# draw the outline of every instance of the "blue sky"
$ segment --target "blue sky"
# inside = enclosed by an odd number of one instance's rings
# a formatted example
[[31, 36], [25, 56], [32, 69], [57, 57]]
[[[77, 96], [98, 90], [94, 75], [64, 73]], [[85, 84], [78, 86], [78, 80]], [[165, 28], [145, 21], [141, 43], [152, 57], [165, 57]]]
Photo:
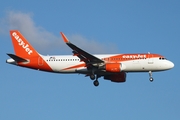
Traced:
[[[1, 40], [0, 51], [1, 56], [0, 65], [1, 72], [0, 87], [0, 120], [37, 120], [41, 119], [46, 120], [52, 119], [55, 120], [64, 119], [68, 120], [73, 119], [84, 119], [88, 120], [97, 119], [110, 120], [108, 119], [138, 120], [148, 120], [157, 119], [170, 120], [180, 120], [180, 89], [179, 85], [180, 83], [178, 74], [180, 70], [179, 65], [180, 58], [179, 53], [180, 25], [180, 2], [176, 0], [169, 1], [165, 0], [154, 0], [150, 1], [138, 0], [137, 1], [131, 0], [123, 1], [119, 0], [109, 1], [85, 1], [81, 0], [71, 1], [70, 0], [38, 1], [33, 0], [25, 2], [18, 0], [14, 1], [10, 0], [1, 2], [0, 7], [0, 42]], [[100, 87], [94, 87], [92, 81], [82, 75], [76, 74], [72, 75], [56, 74], [37, 71], [6, 64], [5, 61], [9, 57], [5, 53], [14, 53], [9, 33], [9, 29], [18, 29], [41, 54], [71, 54], [71, 49], [64, 44], [59, 34], [60, 31], [64, 32], [71, 41], [85, 50], [91, 53], [144, 53], [148, 52], [157, 53], [163, 55], [175, 63], [175, 67], [171, 70], [157, 73], [153, 73], [154, 82], [150, 83], [148, 73], [128, 73], [127, 80], [125, 83], [119, 84], [104, 80], [101, 78], [99, 79]]]

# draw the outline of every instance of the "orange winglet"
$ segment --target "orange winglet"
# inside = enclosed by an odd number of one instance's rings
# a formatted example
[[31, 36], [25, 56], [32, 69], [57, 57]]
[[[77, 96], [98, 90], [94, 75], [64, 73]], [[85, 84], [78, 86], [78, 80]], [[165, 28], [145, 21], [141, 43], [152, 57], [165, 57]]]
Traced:
[[68, 43], [69, 41], [65, 35], [61, 32], [60, 33], [65, 43]]

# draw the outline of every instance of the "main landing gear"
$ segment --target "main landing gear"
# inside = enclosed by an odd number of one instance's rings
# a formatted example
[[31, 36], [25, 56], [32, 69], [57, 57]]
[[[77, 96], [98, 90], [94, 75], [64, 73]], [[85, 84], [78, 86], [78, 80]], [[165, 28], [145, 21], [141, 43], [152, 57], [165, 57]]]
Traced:
[[93, 81], [94, 86], [99, 86], [99, 81], [98, 80], [99, 76], [94, 74], [91, 74], [90, 77], [91, 80], [94, 80], [94, 83]]
[[149, 71], [149, 75], [150, 79], [149, 77], [150, 82], [153, 82], [154, 78], [153, 80], [152, 73], [152, 71]]
[[100, 81], [96, 80], [93, 82], [94, 86], [97, 86], [95, 87], [99, 86], [99, 82]]
[[91, 74], [90, 77], [91, 80], [95, 80], [95, 75], [93, 74]]

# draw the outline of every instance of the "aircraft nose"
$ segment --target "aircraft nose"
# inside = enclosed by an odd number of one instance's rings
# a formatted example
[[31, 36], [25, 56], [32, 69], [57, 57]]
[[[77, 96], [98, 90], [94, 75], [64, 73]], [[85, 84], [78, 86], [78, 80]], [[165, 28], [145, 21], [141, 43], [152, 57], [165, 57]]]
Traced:
[[173, 68], [174, 67], [174, 63], [170, 61], [169, 60], [168, 65], [169, 69]]

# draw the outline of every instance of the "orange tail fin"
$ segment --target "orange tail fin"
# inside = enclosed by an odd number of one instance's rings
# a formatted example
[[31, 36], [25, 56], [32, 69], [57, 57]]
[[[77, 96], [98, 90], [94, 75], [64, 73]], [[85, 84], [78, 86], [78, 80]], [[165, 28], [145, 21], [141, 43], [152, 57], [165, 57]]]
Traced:
[[38, 56], [39, 55], [37, 51], [32, 47], [22, 34], [17, 30], [11, 30], [10, 33], [11, 39], [12, 37], [12, 41], [14, 48], [14, 50], [16, 55], [25, 58], [23, 57], [27, 57]]

